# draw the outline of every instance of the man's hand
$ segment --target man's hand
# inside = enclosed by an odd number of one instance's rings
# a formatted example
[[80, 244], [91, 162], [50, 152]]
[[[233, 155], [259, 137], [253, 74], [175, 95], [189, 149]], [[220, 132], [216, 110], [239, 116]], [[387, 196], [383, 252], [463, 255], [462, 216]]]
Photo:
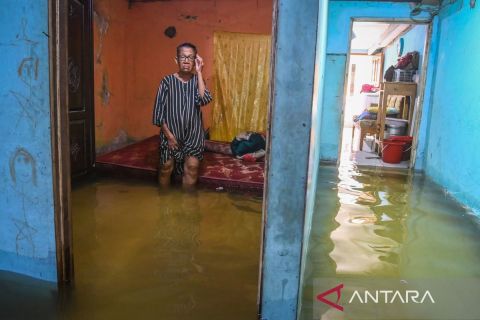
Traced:
[[174, 150], [178, 149], [179, 146], [177, 141], [175, 137], [171, 132], [169, 129], [167, 124], [165, 123], [163, 123], [161, 127], [161, 129], [167, 140], [169, 149]]
[[173, 135], [171, 135], [167, 138], [168, 144], [168, 148], [172, 150], [174, 150], [178, 149], [178, 143], [176, 139]]
[[195, 60], [195, 65], [196, 71], [197, 73], [201, 73], [203, 68], [204, 62], [203, 63], [203, 58], [197, 54], [197, 56]]

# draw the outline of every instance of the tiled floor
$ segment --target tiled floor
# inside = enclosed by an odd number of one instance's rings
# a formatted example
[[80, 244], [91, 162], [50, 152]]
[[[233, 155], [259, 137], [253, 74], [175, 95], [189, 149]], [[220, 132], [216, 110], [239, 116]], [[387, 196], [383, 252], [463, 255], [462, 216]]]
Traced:
[[363, 141], [363, 150], [361, 151], [359, 150], [360, 142], [360, 133], [357, 129], [352, 143], [352, 127], [346, 127], [343, 131], [342, 155], [341, 156], [342, 160], [352, 161], [358, 166], [394, 168], [401, 169], [409, 169], [409, 161], [403, 161], [397, 164], [394, 164], [383, 162], [381, 158], [373, 151], [371, 147], [373, 144], [368, 142], [373, 142], [371, 137], [366, 137], [367, 142]]

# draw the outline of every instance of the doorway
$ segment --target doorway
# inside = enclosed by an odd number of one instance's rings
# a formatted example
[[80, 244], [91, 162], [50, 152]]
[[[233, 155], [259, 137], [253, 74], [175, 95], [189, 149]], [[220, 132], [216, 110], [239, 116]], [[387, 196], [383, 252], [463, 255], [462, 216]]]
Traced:
[[[146, 315], [162, 315], [166, 318], [188, 318], [194, 311], [200, 318], [211, 319], [235, 309], [239, 320], [257, 313], [258, 274], [262, 215], [262, 196], [226, 191], [222, 188], [199, 190], [192, 194], [186, 194], [174, 188], [169, 194], [158, 193], [154, 180], [147, 173], [146, 180], [106, 177], [94, 177], [74, 187], [71, 194], [73, 233], [71, 241], [75, 244], [76, 288], [77, 299], [67, 312], [73, 315], [82, 310], [97, 315], [125, 314], [138, 315], [132, 308], [119, 308], [116, 300], [120, 294], [128, 305], [145, 310]], [[92, 5], [93, 66], [94, 134], [94, 143], [98, 169], [98, 156], [147, 140], [159, 132], [156, 127], [149, 127], [154, 98], [161, 76], [173, 71], [176, 45], [197, 37], [199, 51], [206, 59], [209, 72], [213, 74], [213, 49], [203, 44], [213, 42], [213, 31], [210, 38], [207, 28], [224, 23], [222, 30], [246, 33], [271, 33], [273, 1], [248, 1], [235, 5], [243, 8], [225, 8], [228, 4], [218, 4], [214, 11], [203, 8], [204, 3], [193, 8], [182, 7], [182, 1], [174, 4], [158, 1], [142, 2], [121, 0], [121, 5], [114, 5], [114, 1], [93, 0]], [[230, 22], [222, 16], [214, 18], [215, 13], [231, 17], [233, 11], [241, 11], [250, 16], [245, 22]], [[97, 299], [106, 305], [102, 308], [88, 297], [93, 284], [103, 294]], [[207, 78], [207, 86], [212, 90], [214, 78]], [[157, 18], [163, 9], [166, 21]], [[238, 305], [237, 297], [242, 295], [244, 304]], [[225, 309], [216, 307], [220, 300]], [[107, 307], [115, 301], [116, 309]], [[104, 270], [116, 270], [107, 275]], [[194, 33], [194, 26], [198, 27], [199, 33]], [[166, 303], [158, 304], [158, 298]], [[144, 36], [140, 42], [138, 35]]]
[[350, 47], [347, 60], [347, 70], [345, 81], [340, 157], [341, 161], [353, 163], [359, 166], [396, 168], [405, 169], [413, 167], [423, 102], [423, 92], [427, 62], [429, 25], [394, 21], [352, 21]]

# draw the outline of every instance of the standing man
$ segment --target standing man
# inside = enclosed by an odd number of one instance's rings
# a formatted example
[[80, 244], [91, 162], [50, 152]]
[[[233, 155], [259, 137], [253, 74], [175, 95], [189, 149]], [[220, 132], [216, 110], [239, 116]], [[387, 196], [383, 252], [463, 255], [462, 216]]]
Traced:
[[203, 158], [204, 144], [204, 132], [200, 107], [206, 105], [212, 101], [212, 97], [205, 85], [202, 73], [203, 65], [203, 60], [197, 53], [196, 47], [190, 43], [183, 43], [177, 47], [177, 55], [175, 59], [179, 69], [176, 73], [167, 76], [162, 80], [157, 93], [153, 114], [153, 124], [160, 127], [160, 141], [159, 152], [160, 156], [158, 181], [161, 187], [169, 187], [171, 175], [174, 169], [176, 174], [183, 175], [182, 182], [183, 186], [187, 188], [194, 186], [197, 181], [200, 162]]

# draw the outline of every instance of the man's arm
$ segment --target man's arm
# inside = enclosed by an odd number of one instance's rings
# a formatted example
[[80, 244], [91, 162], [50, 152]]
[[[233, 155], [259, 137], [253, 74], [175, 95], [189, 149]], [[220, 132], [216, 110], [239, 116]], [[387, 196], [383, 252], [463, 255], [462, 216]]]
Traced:
[[197, 87], [198, 87], [195, 94], [195, 104], [197, 107], [201, 107], [206, 105], [212, 101], [212, 97], [210, 92], [209, 91], [206, 87], [202, 72], [203, 66], [204, 65], [203, 60], [200, 56], [197, 56], [197, 58], [195, 61], [197, 76]]
[[200, 98], [202, 98], [203, 100], [205, 93], [205, 84], [202, 73], [203, 65], [204, 65], [203, 58], [200, 57], [202, 56], [197, 55], [195, 62], [196, 71], [198, 79], [198, 87]]
[[165, 107], [168, 91], [168, 87], [167, 83], [164, 78], [160, 83], [157, 93], [153, 110], [153, 116], [152, 123], [157, 126], [161, 127], [164, 120]]

